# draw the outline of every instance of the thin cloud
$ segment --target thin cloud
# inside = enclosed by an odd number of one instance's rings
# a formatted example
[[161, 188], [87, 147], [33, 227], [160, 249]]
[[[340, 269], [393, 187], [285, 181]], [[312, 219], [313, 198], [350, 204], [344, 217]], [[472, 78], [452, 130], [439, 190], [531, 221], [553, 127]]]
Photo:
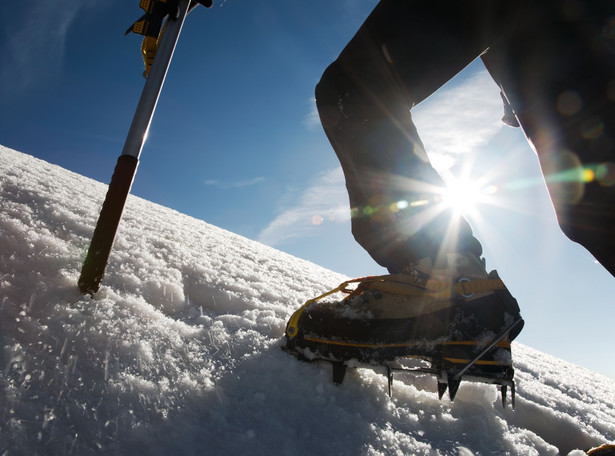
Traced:
[[265, 177], [258, 177], [248, 180], [244, 180], [229, 182], [224, 182], [217, 180], [205, 180], [204, 183], [205, 185], [214, 187], [222, 190], [237, 189], [253, 186], [265, 181]]
[[258, 236], [258, 241], [271, 246], [276, 246], [294, 239], [309, 237], [317, 234], [322, 224], [345, 222], [349, 220], [349, 211], [348, 198], [344, 183], [344, 179], [341, 167], [323, 172], [318, 176], [313, 184], [305, 190], [297, 200], [295, 205], [281, 212]]
[[413, 117], [428, 154], [435, 168], [442, 171], [451, 167], [460, 159], [460, 155], [464, 154], [488, 143], [500, 130], [503, 126], [501, 120], [503, 109], [498, 87], [493, 81], [486, 70], [477, 73], [462, 83], [452, 88], [441, 90], [413, 110]]
[[62, 69], [67, 35], [70, 26], [82, 8], [95, 6], [99, 3], [92, 0], [65, 0], [60, 8], [57, 3], [43, 0], [29, 0], [26, 14], [17, 18], [7, 14], [2, 24], [6, 38], [5, 43], [2, 47], [3, 63], [0, 75], [4, 93], [20, 93], [34, 85], [46, 82], [60, 74]]
[[316, 130], [321, 128], [321, 124], [316, 104], [315, 99], [310, 99], [310, 110], [304, 119], [304, 125], [310, 130]]

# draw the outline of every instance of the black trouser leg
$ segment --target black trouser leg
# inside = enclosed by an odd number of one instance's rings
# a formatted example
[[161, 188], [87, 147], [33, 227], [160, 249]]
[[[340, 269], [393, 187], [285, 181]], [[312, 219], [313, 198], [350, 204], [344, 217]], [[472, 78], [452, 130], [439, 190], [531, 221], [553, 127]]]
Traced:
[[502, 2], [474, 1], [463, 2], [439, 1], [382, 0], [338, 58], [326, 71], [316, 89], [316, 99], [322, 123], [343, 168], [352, 209], [352, 227], [354, 236], [378, 263], [393, 272], [400, 271], [412, 261], [450, 251], [473, 251], [477, 256], [483, 252], [465, 219], [460, 219], [438, 201], [438, 194], [444, 186], [442, 179], [430, 164], [409, 112], [411, 108], [429, 96], [477, 57], [488, 47], [490, 39], [501, 28], [491, 19], [504, 17]]
[[501, 85], [527, 135], [537, 152], [561, 228], [568, 237], [585, 247], [615, 276], [615, 2], [611, 0], [595, 2], [580, 2], [571, 10], [572, 3], [564, 3], [545, 11], [534, 26], [523, 28], [509, 40], [494, 46], [484, 58], [487, 67]]

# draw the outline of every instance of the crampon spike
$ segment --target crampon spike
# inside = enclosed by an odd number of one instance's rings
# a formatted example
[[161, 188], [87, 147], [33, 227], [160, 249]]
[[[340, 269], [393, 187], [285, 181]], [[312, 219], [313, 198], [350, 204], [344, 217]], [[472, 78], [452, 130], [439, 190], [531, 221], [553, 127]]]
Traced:
[[347, 367], [346, 365], [341, 362], [334, 362], [332, 365], [333, 378], [333, 382], [337, 384], [341, 384], [343, 382], [345, 375]]
[[514, 411], [515, 408], [515, 398], [516, 394], [515, 389], [515, 384], [514, 381], [511, 385], [511, 404]]
[[387, 370], [388, 388], [388, 393], [389, 397], [392, 397], [393, 376], [393, 372], [389, 365], [386, 366]]
[[456, 376], [449, 375], [448, 382], [448, 387], [450, 400], [453, 401], [455, 397], [461, 383], [461, 379]]
[[447, 383], [438, 381], [437, 385], [438, 395], [439, 399], [441, 400], [448, 387]]

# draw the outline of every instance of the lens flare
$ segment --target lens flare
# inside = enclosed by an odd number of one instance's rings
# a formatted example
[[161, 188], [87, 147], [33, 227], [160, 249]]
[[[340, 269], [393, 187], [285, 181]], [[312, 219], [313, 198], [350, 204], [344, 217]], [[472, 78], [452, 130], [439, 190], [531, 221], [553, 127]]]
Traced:
[[596, 171], [596, 177], [601, 185], [606, 186], [611, 186], [615, 185], [615, 164], [607, 162], [608, 163], [603, 163], [597, 166]]

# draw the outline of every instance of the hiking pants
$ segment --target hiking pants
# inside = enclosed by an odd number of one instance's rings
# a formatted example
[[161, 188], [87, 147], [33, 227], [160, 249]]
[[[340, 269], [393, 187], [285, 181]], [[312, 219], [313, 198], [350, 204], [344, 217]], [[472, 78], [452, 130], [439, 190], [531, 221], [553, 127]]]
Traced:
[[353, 235], [375, 260], [394, 274], [416, 260], [449, 252], [471, 252], [480, 257], [482, 248], [466, 220], [457, 217], [434, 196], [445, 184], [430, 163], [411, 117], [411, 110], [479, 56], [505, 96], [538, 156], [561, 228], [568, 237], [586, 247], [613, 275], [615, 266], [615, 0], [523, 0], [517, 1], [495, 0], [382, 0], [338, 57], [324, 72], [315, 92], [321, 122], [343, 168], [350, 200]]

